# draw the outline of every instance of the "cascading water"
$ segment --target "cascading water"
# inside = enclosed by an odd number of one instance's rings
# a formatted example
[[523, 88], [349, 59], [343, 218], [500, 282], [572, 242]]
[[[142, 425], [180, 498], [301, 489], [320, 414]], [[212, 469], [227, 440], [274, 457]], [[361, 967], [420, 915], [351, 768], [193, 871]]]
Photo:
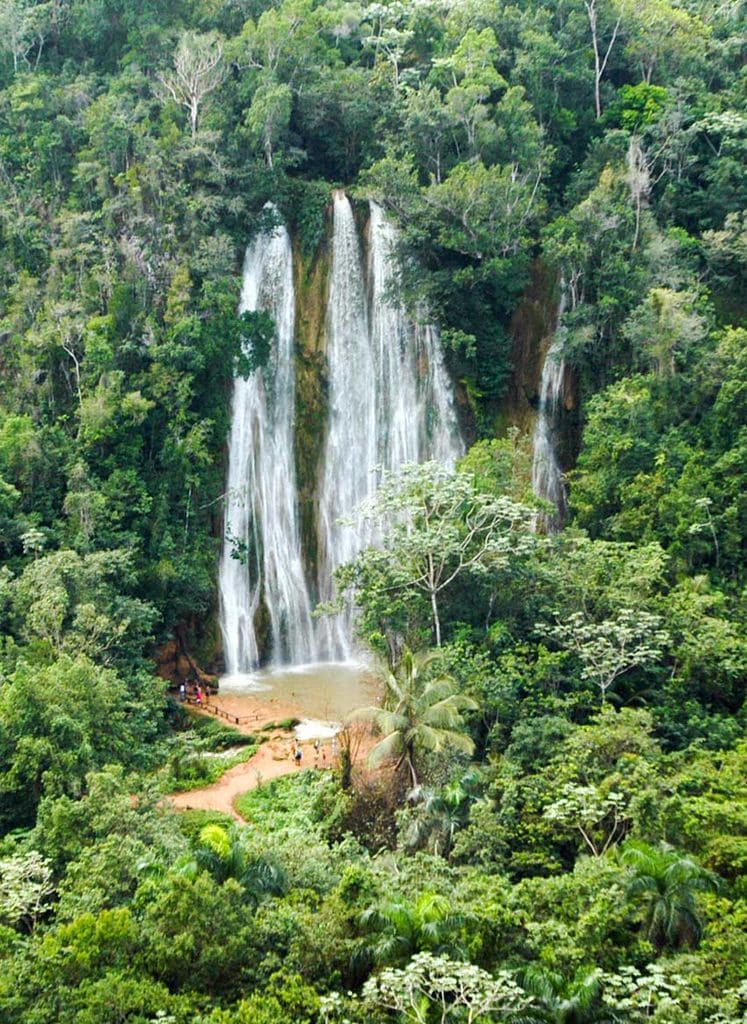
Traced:
[[557, 318], [558, 322], [552, 342], [547, 352], [542, 369], [538, 412], [533, 441], [532, 487], [536, 496], [551, 503], [556, 511], [541, 517], [542, 525], [550, 532], [556, 532], [562, 525], [565, 514], [566, 494], [564, 479], [557, 454], [558, 413], [562, 397], [565, 372], [563, 353], [565, 342], [565, 332], [560, 324], [566, 307], [566, 289], [563, 282]]
[[[397, 295], [395, 262], [396, 230], [376, 204], [371, 204], [366, 270], [353, 210], [344, 194], [336, 192], [327, 318], [328, 422], [318, 494], [317, 584], [320, 602], [335, 598], [333, 572], [377, 540], [369, 523], [350, 520], [358, 506], [376, 492], [380, 470], [395, 470], [407, 463], [433, 459], [450, 466], [463, 453], [452, 392], [436, 329], [409, 316]], [[256, 625], [265, 611], [274, 663], [297, 664], [324, 659], [347, 660], [354, 654], [352, 609], [314, 621], [306, 583], [298, 523], [298, 499], [294, 466], [294, 299], [291, 244], [284, 228], [258, 236], [247, 250], [240, 310], [266, 310], [276, 324], [276, 338], [267, 367], [235, 382], [232, 406], [224, 545], [220, 566], [221, 621], [227, 670], [231, 675], [247, 673], [258, 664], [260, 652]]]
[[377, 203], [371, 202], [369, 228], [369, 275], [371, 291], [371, 336], [377, 371], [377, 409], [379, 436], [379, 465], [394, 471], [408, 462], [420, 462], [430, 459], [452, 466], [463, 452], [451, 385], [445, 366], [437, 329], [431, 324], [412, 321], [398, 295], [396, 260], [397, 230]]
[[293, 438], [295, 391], [294, 362], [295, 303], [291, 245], [286, 228], [278, 227], [272, 232], [259, 234], [247, 249], [239, 312], [264, 310], [275, 320], [276, 336], [267, 365], [234, 382], [224, 525], [225, 535], [219, 575], [222, 633], [228, 674], [247, 673], [259, 663], [259, 649], [255, 621], [262, 601], [268, 616], [273, 661], [282, 663], [307, 661], [315, 655], [314, 626], [304, 572], [299, 533]]
[[[376, 487], [377, 443], [377, 399], [376, 370], [370, 343], [361, 251], [352, 210], [346, 195], [336, 192], [334, 198], [333, 243], [327, 318], [328, 423], [319, 500], [319, 541], [318, 564], [319, 594], [322, 603], [334, 598], [333, 572], [339, 566], [353, 559], [371, 537], [365, 527], [341, 523], [340, 519], [349, 516], [360, 503], [374, 493]], [[337, 615], [324, 617], [318, 621], [319, 648], [324, 657], [347, 658], [352, 652], [350, 613], [348, 609]]]
[[396, 236], [394, 226], [385, 219], [382, 209], [376, 203], [370, 203], [368, 271], [371, 291], [371, 340], [376, 369], [376, 403], [378, 438], [378, 462], [384, 469], [392, 470], [406, 463], [420, 461], [424, 449], [422, 432], [412, 427], [419, 427], [421, 419], [421, 397], [418, 393], [417, 354], [412, 335], [412, 326], [396, 296], [391, 265]]
[[421, 381], [420, 430], [422, 458], [432, 460], [451, 468], [464, 453], [464, 448], [459, 427], [453, 393], [453, 387], [446, 368], [439, 332], [434, 324], [418, 323], [415, 328], [415, 341], [418, 364], [424, 374]]
[[[322, 484], [319, 497], [319, 591], [322, 602], [334, 597], [333, 571], [375, 540], [368, 522], [358, 521], [339, 522], [340, 518], [351, 517], [358, 505], [376, 491], [379, 469], [396, 470], [405, 464], [432, 458], [452, 466], [462, 451], [451, 389], [435, 327], [414, 323], [397, 297], [394, 257], [396, 230], [376, 204], [370, 203], [368, 276], [370, 289], [370, 316], [367, 311], [360, 250], [352, 209], [344, 194], [335, 194], [333, 252], [328, 313], [329, 419]], [[320, 651], [327, 657], [348, 659], [354, 650], [351, 608], [346, 607], [340, 614], [320, 620]]]

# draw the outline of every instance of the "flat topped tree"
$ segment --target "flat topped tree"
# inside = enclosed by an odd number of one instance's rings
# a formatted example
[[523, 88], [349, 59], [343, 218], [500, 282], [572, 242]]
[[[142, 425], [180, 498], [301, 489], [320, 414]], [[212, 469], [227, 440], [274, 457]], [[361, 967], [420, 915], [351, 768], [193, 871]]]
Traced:
[[430, 606], [435, 646], [441, 647], [442, 629], [439, 601], [441, 595], [460, 578], [508, 571], [513, 560], [534, 548], [538, 540], [532, 529], [534, 510], [509, 498], [480, 490], [471, 473], [451, 470], [434, 462], [406, 465], [399, 472], [385, 474], [376, 496], [362, 506], [361, 513], [384, 534], [381, 550], [367, 549], [339, 575], [343, 586], [358, 586], [362, 580], [372, 594], [421, 592], [427, 596]]

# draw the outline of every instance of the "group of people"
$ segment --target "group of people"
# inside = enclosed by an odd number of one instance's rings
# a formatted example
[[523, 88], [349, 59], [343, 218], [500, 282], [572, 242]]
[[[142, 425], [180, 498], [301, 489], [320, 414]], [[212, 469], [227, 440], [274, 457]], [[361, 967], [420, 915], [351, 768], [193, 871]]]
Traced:
[[179, 701], [183, 703], [191, 699], [199, 706], [203, 706], [206, 696], [199, 683], [196, 683], [193, 688], [191, 698], [190, 697], [186, 684], [182, 681], [179, 686]]
[[[314, 768], [327, 768], [327, 748], [323, 746], [320, 739], [316, 738], [313, 743], [314, 759]], [[303, 752], [301, 742], [294, 740], [291, 746], [290, 756], [297, 768], [301, 768], [303, 757]], [[331, 745], [331, 759], [333, 763], [336, 758], [337, 754], [337, 737], [333, 735]]]
[[[186, 682], [180, 682], [179, 687], [179, 702], [184, 703], [191, 700], [199, 707], [204, 705], [206, 695], [199, 683], [195, 683], [190, 694]], [[326, 768], [328, 764], [327, 748], [322, 743], [321, 739], [317, 737], [313, 742], [314, 768]], [[291, 746], [290, 757], [294, 762], [297, 768], [302, 768], [303, 752], [301, 742], [294, 739]], [[331, 740], [330, 758], [332, 763], [336, 761], [338, 749], [338, 742], [336, 734]]]

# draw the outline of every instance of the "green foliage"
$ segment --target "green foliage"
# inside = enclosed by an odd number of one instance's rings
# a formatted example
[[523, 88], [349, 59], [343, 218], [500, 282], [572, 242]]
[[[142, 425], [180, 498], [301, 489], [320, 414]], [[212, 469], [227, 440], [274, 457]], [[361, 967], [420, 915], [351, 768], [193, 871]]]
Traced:
[[216, 782], [231, 768], [248, 760], [256, 751], [256, 745], [245, 746], [239, 751], [218, 752], [206, 751], [199, 740], [195, 744], [189, 735], [181, 734], [171, 743], [162, 783], [164, 790], [169, 793], [189, 791], [202, 788]]
[[473, 753], [474, 745], [471, 739], [462, 732], [464, 710], [476, 709], [476, 703], [469, 698], [456, 692], [455, 681], [448, 676], [429, 671], [431, 665], [438, 656], [438, 652], [417, 656], [406, 650], [396, 670], [387, 672], [385, 678], [389, 692], [388, 707], [360, 709], [355, 716], [372, 718], [383, 735], [368, 757], [374, 765], [386, 759], [397, 759], [397, 767], [404, 766], [409, 772], [413, 788], [419, 784], [415, 766], [423, 752], [438, 752], [448, 746], [467, 754]]
[[236, 994], [239, 989], [251, 920], [243, 900], [241, 887], [232, 879], [220, 886], [207, 874], [203, 872], [192, 878], [180, 873], [168, 875], [160, 886], [145, 882], [135, 897], [135, 905], [141, 912], [141, 927], [144, 943], [142, 966], [165, 983], [173, 991], [193, 992], [208, 989], [218, 994]]
[[365, 1001], [374, 1007], [392, 1010], [422, 1024], [429, 1019], [429, 1008], [433, 1007], [443, 1022], [473, 1017], [477, 1014], [498, 1013], [502, 1016], [513, 1016], [525, 1009], [532, 1002], [508, 974], [503, 973], [496, 978], [472, 965], [425, 953], [413, 957], [408, 965], [401, 969], [387, 969], [367, 983], [363, 992]]
[[656, 949], [679, 948], [685, 945], [697, 945], [702, 933], [702, 925], [695, 899], [696, 892], [717, 888], [717, 882], [713, 875], [692, 860], [665, 846], [655, 849], [646, 844], [629, 842], [621, 856], [632, 872], [627, 891], [630, 897], [640, 899], [645, 905], [645, 925], [647, 936]]
[[[739, 1024], [745, 1012], [747, 822], [744, 743], [747, 342], [745, 327], [747, 153], [739, 4], [629, 0], [430, 5], [245, 0], [7, 0], [0, 7], [0, 1020], [13, 1024], [261, 1024], [349, 1021], [625, 1020], [626, 1024]], [[208, 782], [252, 749], [252, 738], [173, 712], [151, 670], [153, 648], [178, 631], [206, 651], [213, 622], [231, 378], [266, 364], [275, 328], [264, 314], [236, 315], [241, 254], [249, 238], [272, 222], [271, 200], [291, 231], [302, 277], [324, 262], [330, 192], [337, 187], [381, 201], [402, 229], [397, 265], [404, 297], [439, 323], [471, 447], [455, 474], [426, 466], [387, 481], [371, 515], [385, 540], [339, 574], [358, 602], [361, 638], [395, 665], [382, 742], [425, 783], [394, 816], [404, 794], [386, 772], [349, 771], [344, 792], [334, 774], [306, 772], [252, 789], [236, 803], [246, 827], [224, 816], [170, 811], [163, 790]], [[560, 458], [568, 476], [570, 525], [556, 538], [535, 534], [528, 434], [493, 436], [537, 387], [515, 311], [536, 256], [565, 286], [560, 326], [569, 381]], [[323, 426], [323, 357], [314, 388], [298, 389], [298, 421]], [[442, 677], [419, 675], [419, 652], [437, 642]]]
[[634, 85], [624, 84], [618, 92], [616, 101], [608, 107], [605, 113], [605, 122], [633, 133], [643, 130], [661, 117], [669, 97], [665, 88], [641, 82]]
[[340, 590], [350, 589], [362, 611], [362, 632], [387, 638], [389, 660], [398, 661], [398, 637], [404, 634], [405, 642], [419, 638], [410, 616], [420, 613], [426, 597], [435, 646], [442, 646], [441, 603], [460, 585], [487, 577], [491, 572], [514, 573], [523, 558], [534, 546], [531, 509], [509, 498], [482, 490], [467, 469], [457, 473], [435, 463], [405, 466], [399, 473], [386, 474], [374, 498], [355, 514], [370, 520], [375, 527], [388, 527], [382, 547], [365, 550], [353, 563], [338, 570], [337, 580]]
[[75, 551], [63, 550], [38, 557], [28, 564], [11, 588], [11, 622], [19, 639], [37, 641], [53, 655], [69, 651], [82, 653], [104, 665], [113, 665], [126, 671], [143, 666], [141, 651], [149, 639], [156, 615], [151, 605], [126, 593], [134, 584], [131, 556], [124, 550], [113, 550], [80, 556]]
[[274, 780], [256, 787], [239, 797], [236, 802], [237, 809], [244, 819], [263, 834], [277, 834], [279, 830], [315, 833], [319, 823], [314, 809], [316, 800], [322, 791], [334, 785], [334, 780], [328, 775], [316, 776], [311, 773], [305, 772], [296, 776]]
[[460, 935], [463, 931], [464, 922], [460, 916], [452, 913], [447, 898], [424, 891], [413, 904], [402, 902], [378, 903], [367, 909], [360, 917], [360, 926], [367, 933], [373, 932], [376, 937], [371, 944], [371, 956], [375, 962], [403, 964], [415, 954], [424, 951], [446, 953], [461, 953]]
[[449, 856], [453, 848], [456, 835], [467, 823], [471, 806], [479, 796], [480, 777], [476, 771], [470, 770], [460, 779], [448, 783], [439, 790], [421, 787], [410, 794], [409, 799], [415, 806], [404, 835], [405, 846], [410, 849], [427, 848], [437, 855]]
[[2, 800], [0, 805], [5, 826], [33, 823], [36, 808], [42, 796], [66, 794], [77, 798], [84, 791], [87, 772], [114, 762], [142, 768], [152, 763], [147, 744], [155, 738], [160, 697], [147, 676], [130, 689], [113, 670], [99, 667], [80, 654], [75, 660], [65, 655], [48, 667], [36, 669], [22, 662], [0, 694], [0, 718], [3, 740], [0, 770]]
[[531, 502], [530, 492], [531, 470], [531, 454], [526, 445], [526, 439], [520, 438], [517, 428], [511, 428], [506, 438], [479, 441], [472, 445], [459, 464], [460, 470], [473, 477], [478, 490], [507, 495], [518, 501]]
[[167, 759], [162, 775], [161, 783], [166, 792], [185, 791], [205, 786], [217, 781], [230, 768], [249, 759], [257, 749], [257, 738], [218, 721], [186, 710], [180, 705], [179, 710], [183, 716], [182, 726], [169, 741]]
[[[744, 349], [743, 332], [730, 330], [723, 334], [716, 349], [700, 349], [681, 379], [679, 375], [662, 380], [651, 376], [628, 378], [596, 396], [589, 405], [589, 420], [571, 496], [578, 522], [594, 533], [623, 539], [656, 537], [687, 570], [711, 571], [717, 579], [734, 573], [737, 539], [741, 530], [741, 510], [732, 488], [741, 480], [741, 433], [731, 416], [738, 408]], [[674, 403], [674, 394], [686, 396], [687, 380], [692, 382], [682, 414]], [[691, 422], [689, 410], [697, 409], [697, 426]], [[715, 381], [710, 368], [714, 360], [719, 367]], [[729, 435], [722, 431], [730, 422]]]

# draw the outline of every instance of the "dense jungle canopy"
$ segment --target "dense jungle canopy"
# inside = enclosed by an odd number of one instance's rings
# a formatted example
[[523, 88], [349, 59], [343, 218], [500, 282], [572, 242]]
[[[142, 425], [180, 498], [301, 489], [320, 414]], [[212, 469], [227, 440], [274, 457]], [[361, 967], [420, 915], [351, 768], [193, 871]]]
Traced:
[[[747, 20], [741, 0], [421, 0], [362, 3], [333, 0], [0, 0], [0, 1019], [8, 1024], [264, 1024], [508, 1021], [740, 1024], [747, 1020], [747, 779], [745, 535], [747, 531]], [[399, 229], [400, 294], [438, 323], [469, 449], [454, 473], [429, 464], [388, 480], [370, 516], [383, 523], [383, 540], [337, 573], [358, 604], [360, 641], [389, 665], [386, 707], [373, 712], [384, 769], [298, 773], [246, 796], [240, 824], [224, 816], [172, 811], [165, 795], [216, 778], [215, 752], [247, 739], [184, 710], [153, 668], [160, 652], [175, 642], [203, 667], [220, 668], [216, 591], [232, 380], [266, 361], [275, 327], [265, 314], [236, 314], [246, 243], [277, 216], [289, 227], [301, 284], [324, 259], [332, 190], [379, 202]], [[531, 484], [531, 422], [538, 384], [519, 358], [521, 337], [538, 346], [559, 311], [571, 389], [561, 447], [569, 498], [564, 530], [543, 533]], [[297, 459], [321, 428], [325, 371], [302, 352], [299, 397]]]

